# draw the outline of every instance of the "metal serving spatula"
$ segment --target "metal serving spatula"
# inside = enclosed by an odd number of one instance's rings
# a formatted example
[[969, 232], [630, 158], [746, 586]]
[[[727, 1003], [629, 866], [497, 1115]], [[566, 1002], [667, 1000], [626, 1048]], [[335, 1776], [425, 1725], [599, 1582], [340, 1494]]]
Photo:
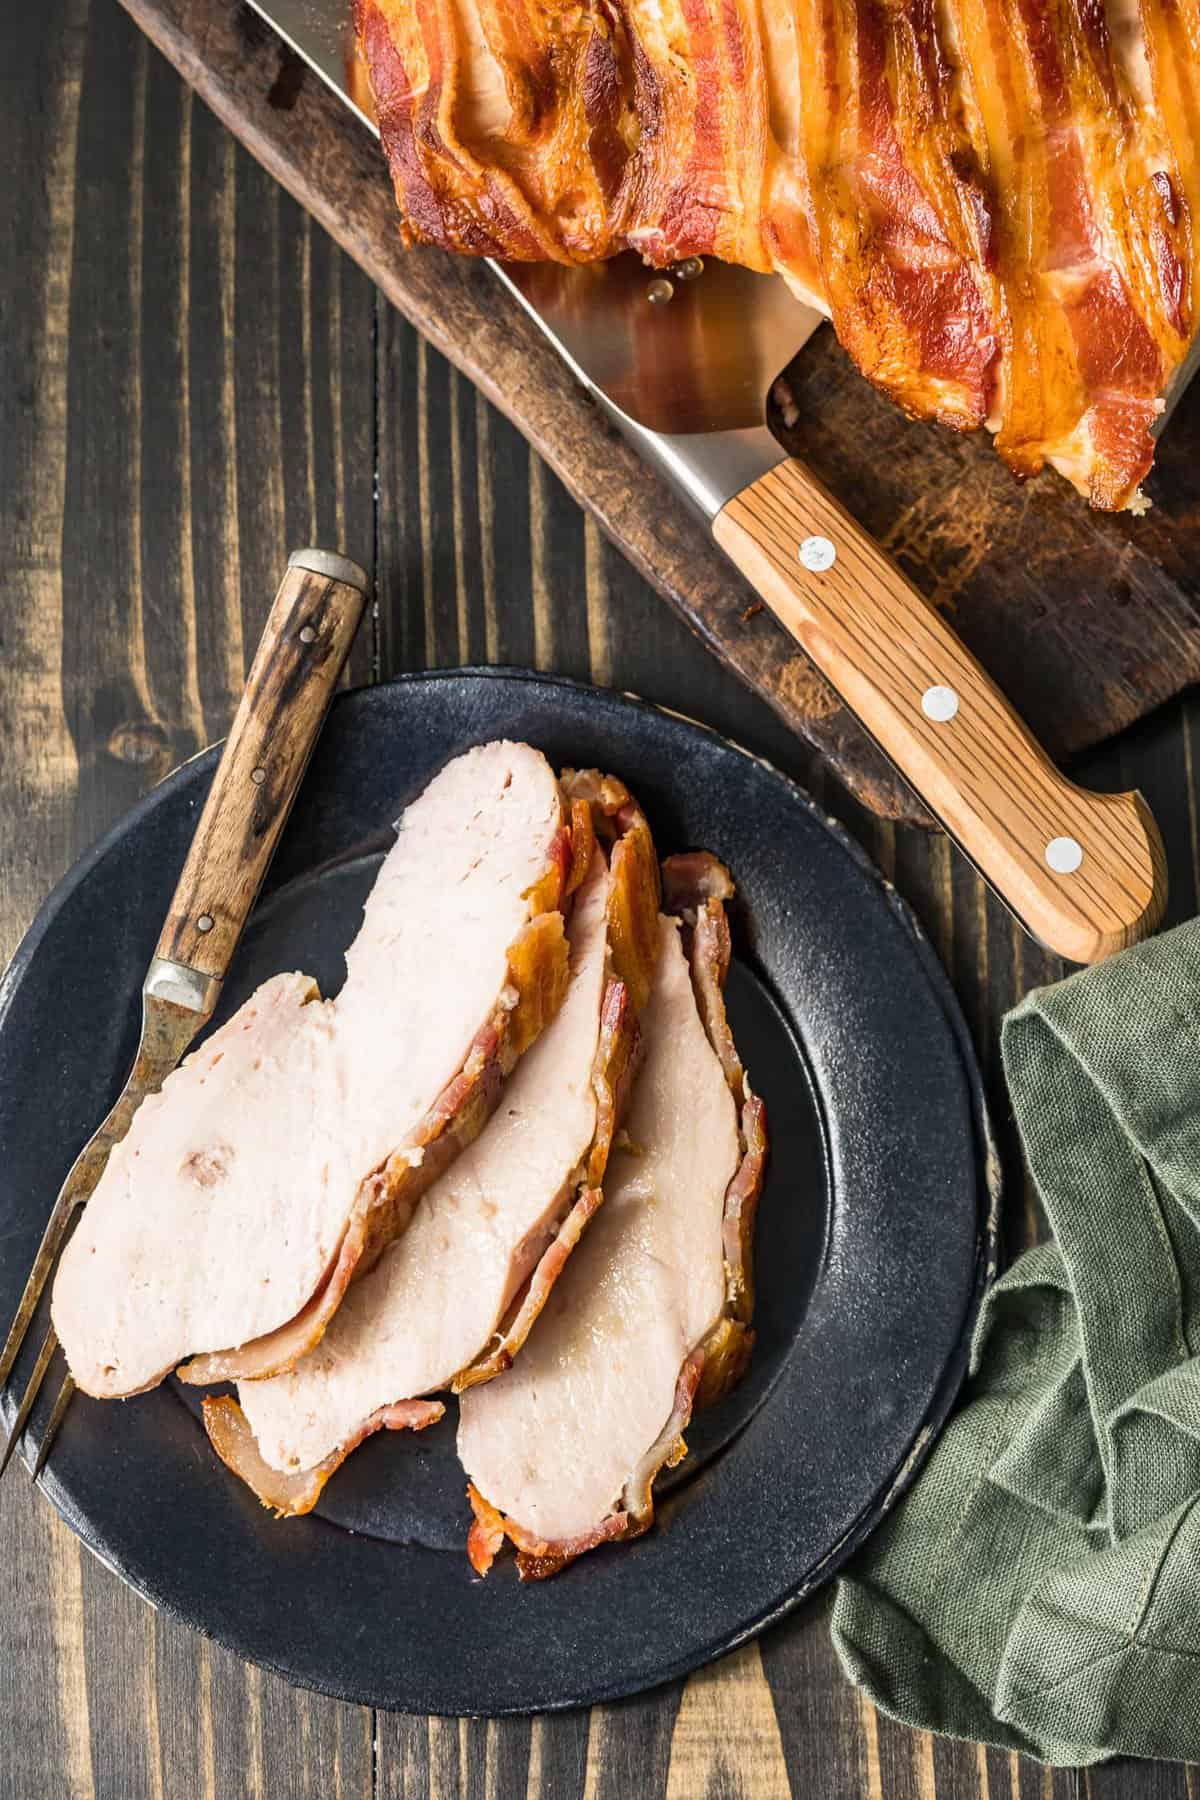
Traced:
[[[1155, 823], [1139, 794], [1101, 795], [1077, 787], [1058, 771], [973, 657], [893, 562], [797, 459], [789, 458], [766, 426], [766, 401], [772, 382], [823, 320], [792, 297], [782, 280], [697, 260], [658, 274], [629, 255], [595, 267], [491, 265], [577, 375], [644, 455], [698, 509], [721, 546], [833, 685], [911, 786], [1027, 929], [1051, 949], [1076, 962], [1096, 961], [1153, 929], [1166, 905], [1165, 857]], [[353, 62], [340, 0], [252, 0], [260, 12], [373, 130], [351, 91]]]

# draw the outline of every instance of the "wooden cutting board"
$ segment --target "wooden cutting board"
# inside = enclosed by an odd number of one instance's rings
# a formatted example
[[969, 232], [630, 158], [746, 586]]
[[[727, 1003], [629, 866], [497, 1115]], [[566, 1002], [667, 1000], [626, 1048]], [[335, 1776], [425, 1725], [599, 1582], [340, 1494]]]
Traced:
[[[1051, 475], [1019, 488], [980, 433], [968, 438], [906, 420], [859, 376], [825, 328], [794, 362], [778, 392], [780, 433], [890, 551], [954, 625], [1060, 762], [1127, 726], [1200, 676], [1200, 382], [1180, 401], [1148, 486], [1153, 508], [1143, 519], [1094, 515], [1063, 481]], [[389, 178], [373, 139], [240, 0], [122, 0], [129, 12], [226, 125], [376, 282], [389, 299], [521, 429], [577, 499], [711, 649], [829, 759], [860, 800], [884, 817], [927, 824], [925, 815], [821, 678], [708, 539], [706, 532], [624, 443], [485, 267], [432, 251], [405, 252], [400, 245]]]

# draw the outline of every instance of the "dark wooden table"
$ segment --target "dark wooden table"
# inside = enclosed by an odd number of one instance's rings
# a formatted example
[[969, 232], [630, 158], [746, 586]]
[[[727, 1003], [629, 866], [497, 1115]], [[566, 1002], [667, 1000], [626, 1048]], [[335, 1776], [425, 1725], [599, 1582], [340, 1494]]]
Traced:
[[[374, 569], [379, 604], [355, 654], [354, 679], [376, 681], [402, 669], [473, 662], [531, 664], [631, 689], [707, 720], [795, 774], [857, 833], [918, 909], [953, 976], [995, 1088], [997, 1021], [1019, 994], [1059, 970], [1015, 928], [943, 839], [883, 827], [852, 805], [765, 709], [719, 668], [601, 539], [518, 437], [381, 302], [370, 285], [213, 121], [110, 0], [44, 0], [0, 12], [0, 952], [10, 953], [43, 897], [73, 859], [173, 764], [223, 733], [288, 548], [309, 541], [340, 545]], [[990, 1800], [1178, 1800], [1200, 1793], [1200, 1773], [1150, 1764], [1051, 1774], [1011, 1756], [918, 1736], [875, 1714], [838, 1672], [821, 1601], [690, 1681], [588, 1714], [499, 1723], [382, 1716], [292, 1690], [154, 1613], [92, 1560], [19, 1473], [0, 1486], [0, 1800], [52, 1797], [445, 1796], [700, 1800], [701, 1796]], [[1196, 911], [1199, 706], [1176, 704], [1086, 768], [1097, 785], [1143, 787], [1161, 820], [1171, 857], [1173, 920]], [[1015, 1248], [1038, 1228], [1010, 1143], [1009, 1240]]]

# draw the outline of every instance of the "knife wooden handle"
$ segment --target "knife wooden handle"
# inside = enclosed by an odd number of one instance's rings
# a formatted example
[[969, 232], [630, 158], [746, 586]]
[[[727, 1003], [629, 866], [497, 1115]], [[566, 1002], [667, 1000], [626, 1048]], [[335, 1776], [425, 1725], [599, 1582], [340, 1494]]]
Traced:
[[1167, 882], [1164, 849], [1153, 818], [1140, 794], [1101, 794], [1081, 789], [1058, 771], [970, 653], [893, 562], [801, 464], [787, 459], [736, 495], [714, 518], [714, 537], [831, 682], [909, 783], [1031, 934], [1065, 959], [1094, 962], [1151, 932], [1165, 907]]
[[274, 601], [158, 943], [156, 956], [222, 981], [277, 844], [363, 614], [368, 583], [364, 572], [347, 559], [319, 549], [294, 552]]

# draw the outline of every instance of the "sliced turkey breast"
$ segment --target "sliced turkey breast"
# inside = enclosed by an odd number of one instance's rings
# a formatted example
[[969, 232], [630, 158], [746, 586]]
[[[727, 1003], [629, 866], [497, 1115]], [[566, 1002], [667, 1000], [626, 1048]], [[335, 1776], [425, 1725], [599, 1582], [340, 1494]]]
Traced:
[[202, 1382], [287, 1369], [318, 1341], [354, 1277], [406, 1226], [417, 1198], [482, 1127], [512, 1066], [558, 1007], [566, 988], [567, 956], [561, 907], [574, 875], [591, 859], [590, 815], [575, 807], [572, 833], [560, 784], [541, 754], [525, 745], [495, 742], [454, 759], [407, 810], [368, 900], [338, 998], [323, 1002], [306, 976], [284, 974], [268, 982], [139, 1107], [127, 1136], [115, 1150], [59, 1266], [53, 1297], [53, 1321], [79, 1387], [98, 1397], [126, 1396], [154, 1385], [186, 1355], [196, 1359], [181, 1373]]
[[695, 1403], [715, 1398], [742, 1374], [751, 1346], [750, 1242], [766, 1152], [765, 1119], [734, 1052], [720, 997], [730, 954], [722, 898], [732, 887], [714, 860], [691, 857], [664, 869], [664, 884], [684, 918], [660, 918], [661, 949], [656, 980], [643, 1020], [645, 1059], [628, 1115], [628, 1146], [613, 1153], [605, 1186], [606, 1202], [557, 1285], [519, 1362], [496, 1382], [463, 1395], [458, 1443], [476, 1516], [469, 1547], [473, 1564], [484, 1574], [506, 1535], [515, 1543], [522, 1576], [546, 1576], [589, 1547], [646, 1530], [653, 1516], [652, 1484], [660, 1468], [686, 1454], [682, 1434]]
[[318, 1346], [287, 1375], [241, 1383], [238, 1397], [205, 1400], [205, 1423], [221, 1458], [280, 1514], [307, 1513], [344, 1457], [375, 1429], [423, 1428], [444, 1410], [417, 1397], [488, 1380], [511, 1364], [598, 1205], [610, 1146], [637, 1058], [637, 998], [649, 993], [657, 945], [658, 868], [646, 822], [621, 785], [586, 775], [564, 777], [565, 790], [594, 810], [602, 839], [611, 839], [611, 863], [598, 847], [568, 922], [570, 979], [563, 1007], [519, 1065], [485, 1131], [425, 1195], [408, 1230], [351, 1291]]

